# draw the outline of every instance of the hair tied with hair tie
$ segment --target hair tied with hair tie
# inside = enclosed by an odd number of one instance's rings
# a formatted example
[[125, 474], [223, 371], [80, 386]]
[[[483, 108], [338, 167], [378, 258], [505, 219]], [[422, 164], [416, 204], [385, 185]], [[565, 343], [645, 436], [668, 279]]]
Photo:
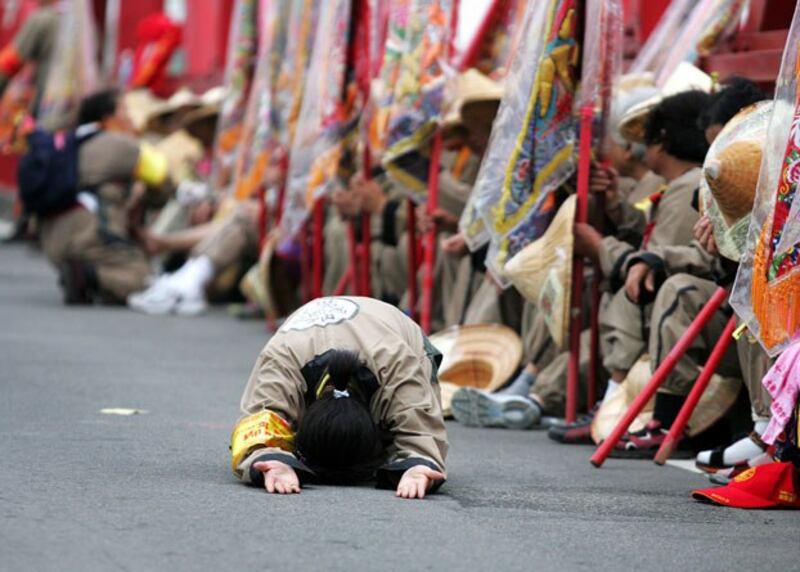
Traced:
[[336, 399], [345, 398], [349, 398], [350, 394], [348, 390], [341, 390], [334, 389], [333, 392], [333, 398]]

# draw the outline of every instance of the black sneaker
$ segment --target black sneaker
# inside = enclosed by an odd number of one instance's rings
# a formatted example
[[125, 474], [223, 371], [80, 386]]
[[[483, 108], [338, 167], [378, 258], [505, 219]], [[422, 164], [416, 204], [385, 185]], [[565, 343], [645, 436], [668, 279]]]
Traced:
[[579, 416], [577, 420], [570, 424], [559, 424], [551, 426], [548, 431], [548, 437], [562, 444], [594, 444], [591, 434], [591, 426], [597, 409], [596, 405], [590, 412]]

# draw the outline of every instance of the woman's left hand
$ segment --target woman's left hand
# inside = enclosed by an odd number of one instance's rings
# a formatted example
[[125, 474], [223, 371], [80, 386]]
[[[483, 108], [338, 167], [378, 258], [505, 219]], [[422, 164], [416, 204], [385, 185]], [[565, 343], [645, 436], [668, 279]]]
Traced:
[[444, 474], [423, 465], [417, 465], [405, 471], [398, 485], [396, 496], [407, 499], [424, 498], [426, 493], [436, 481], [445, 480]]

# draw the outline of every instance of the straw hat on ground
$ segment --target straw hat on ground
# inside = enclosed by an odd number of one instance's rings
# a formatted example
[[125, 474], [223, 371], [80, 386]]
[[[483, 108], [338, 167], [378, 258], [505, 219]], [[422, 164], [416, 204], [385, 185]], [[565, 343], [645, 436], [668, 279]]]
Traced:
[[[593, 440], [598, 444], [610, 435], [616, 425], [626, 412], [630, 405], [646, 386], [652, 376], [652, 370], [649, 355], [643, 355], [630, 370], [626, 378], [614, 394], [603, 402], [593, 419], [591, 430]], [[723, 417], [737, 399], [741, 384], [740, 379], [724, 378], [716, 374], [711, 379], [707, 388], [689, 420], [687, 427], [687, 436], [692, 437], [706, 430]], [[646, 405], [629, 428], [629, 432], [640, 431], [652, 418], [655, 398], [652, 398]]]
[[744, 250], [759, 177], [766, 131], [773, 106], [771, 102], [761, 102], [742, 111], [727, 123], [710, 148], [703, 166], [704, 177], [701, 181], [700, 196], [704, 212], [712, 221], [714, 237], [721, 254], [727, 258], [738, 261]]
[[444, 355], [438, 375], [440, 381], [450, 383], [460, 387], [473, 387], [491, 392], [501, 388], [519, 366], [522, 356], [522, 342], [516, 332], [505, 326], [494, 324], [454, 326], [430, 337], [430, 342]]
[[576, 197], [572, 195], [566, 199], [543, 235], [537, 240], [528, 245], [507, 262], [504, 268], [504, 273], [520, 293], [530, 302], [536, 305], [543, 316], [554, 341], [560, 349], [566, 346], [568, 337], [574, 236], [573, 229], [576, 207]]
[[710, 92], [713, 86], [712, 78], [694, 66], [686, 62], [682, 62], [664, 85], [660, 93], [634, 106], [624, 115], [619, 125], [619, 130], [623, 137], [635, 143], [643, 143], [645, 136], [645, 127], [650, 114], [664, 98], [684, 92], [695, 90]]

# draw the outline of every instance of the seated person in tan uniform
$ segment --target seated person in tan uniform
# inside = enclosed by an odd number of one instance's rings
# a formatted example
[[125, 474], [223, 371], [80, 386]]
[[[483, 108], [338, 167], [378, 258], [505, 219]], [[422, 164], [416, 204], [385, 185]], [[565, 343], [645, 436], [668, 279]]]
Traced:
[[88, 304], [98, 301], [122, 303], [130, 293], [144, 288], [149, 274], [149, 264], [143, 251], [130, 235], [128, 214], [149, 198], [163, 198], [171, 187], [167, 172], [166, 158], [130, 135], [131, 128], [124, 103], [115, 90], [108, 90], [86, 97], [80, 106], [78, 136], [84, 139], [79, 151], [79, 183], [84, 191], [79, 193], [77, 202], [62, 211], [40, 218], [40, 233], [43, 249], [49, 259], [58, 269], [66, 304]]
[[[342, 485], [376, 478], [379, 488], [393, 488], [400, 498], [422, 498], [439, 487], [445, 479], [445, 462], [448, 446], [436, 369], [441, 357], [416, 324], [396, 308], [376, 299], [355, 297], [330, 297], [313, 300], [292, 314], [265, 346], [256, 362], [241, 400], [242, 416], [232, 437], [232, 469], [241, 481], [265, 487], [269, 493], [299, 493], [303, 482], [319, 481]], [[265, 427], [276, 424], [284, 429], [282, 439], [276, 442], [261, 431]]]
[[[692, 232], [693, 241], [686, 245], [681, 241], [652, 243], [646, 250], [629, 257], [627, 261], [628, 271], [623, 290], [628, 300], [635, 301], [651, 298], [655, 302], [644, 306], [650, 315], [648, 326], [635, 337], [643, 343], [640, 352], [649, 349], [652, 368], [657, 367], [717, 287], [716, 280], [731, 280], [736, 270], [726, 269], [713, 244], [708, 245], [708, 223], [699, 219]], [[728, 318], [725, 312], [719, 311], [670, 374], [657, 395], [653, 423], [642, 431], [625, 437], [620, 444], [620, 454], [649, 458], [659, 446], [667, 430], [671, 425], [696, 377], [698, 370], [724, 328]], [[764, 97], [751, 82], [735, 82], [713, 95], [698, 119], [697, 126], [709, 144], [727, 121], [742, 108]], [[588, 439], [588, 424], [591, 420], [588, 416], [583, 422], [561, 430], [553, 430], [552, 435], [563, 442], [577, 442]], [[740, 370], [732, 347], [718, 368], [719, 373], [728, 378], [740, 376]], [[631, 329], [619, 338], [635, 350]], [[619, 378], [619, 371], [609, 384], [612, 393]], [[696, 218], [696, 213], [685, 216]]]

